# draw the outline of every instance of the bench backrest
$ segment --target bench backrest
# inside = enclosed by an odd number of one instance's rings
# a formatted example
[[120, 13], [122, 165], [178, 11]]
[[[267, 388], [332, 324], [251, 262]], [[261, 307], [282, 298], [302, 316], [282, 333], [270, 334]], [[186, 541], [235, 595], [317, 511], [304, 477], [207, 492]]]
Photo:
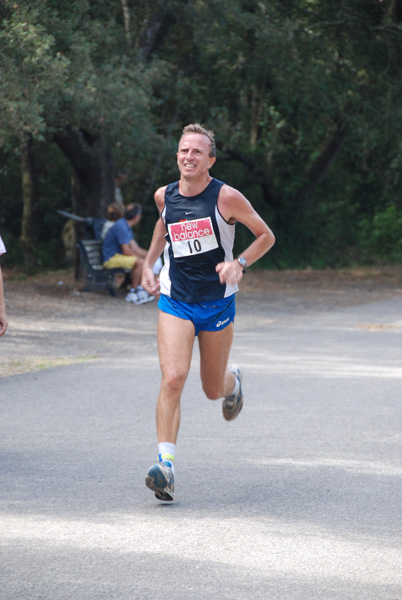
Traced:
[[103, 261], [102, 254], [102, 240], [79, 240], [78, 245], [81, 255], [86, 264], [90, 267], [95, 268], [102, 268]]

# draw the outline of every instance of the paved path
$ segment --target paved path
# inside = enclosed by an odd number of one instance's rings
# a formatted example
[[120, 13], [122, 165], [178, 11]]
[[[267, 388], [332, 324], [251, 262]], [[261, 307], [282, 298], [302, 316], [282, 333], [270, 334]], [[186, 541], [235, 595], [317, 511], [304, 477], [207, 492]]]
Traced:
[[[125, 323], [101, 323], [96, 313], [86, 323], [86, 334], [65, 328], [57, 334], [68, 348], [69, 340], [81, 335], [83, 346], [97, 339], [97, 360], [0, 379], [0, 493], [0, 596], [2, 600], [270, 600], [402, 600], [401, 508], [402, 504], [401, 425], [402, 369], [402, 299], [318, 312], [271, 311], [262, 297], [240, 297], [232, 359], [244, 367], [245, 407], [236, 422], [224, 422], [219, 404], [203, 399], [197, 371], [198, 348], [183, 398], [182, 423], [176, 462], [177, 501], [172, 506], [158, 503], [144, 484], [145, 472], [156, 457], [154, 414], [159, 377], [155, 343], [156, 306], [144, 307], [142, 329], [128, 332]], [[118, 333], [121, 341], [107, 357], [108, 331]], [[8, 344], [16, 342], [11, 333]]]

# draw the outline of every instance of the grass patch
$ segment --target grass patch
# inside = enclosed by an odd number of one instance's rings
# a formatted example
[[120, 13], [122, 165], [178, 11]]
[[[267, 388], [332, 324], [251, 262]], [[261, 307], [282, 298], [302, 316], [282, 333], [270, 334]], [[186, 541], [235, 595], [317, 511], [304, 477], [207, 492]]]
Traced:
[[0, 378], [19, 374], [30, 373], [61, 366], [85, 362], [97, 359], [96, 354], [91, 356], [86, 356], [67, 358], [50, 358], [38, 357], [26, 359], [19, 361], [14, 361], [0, 362]]

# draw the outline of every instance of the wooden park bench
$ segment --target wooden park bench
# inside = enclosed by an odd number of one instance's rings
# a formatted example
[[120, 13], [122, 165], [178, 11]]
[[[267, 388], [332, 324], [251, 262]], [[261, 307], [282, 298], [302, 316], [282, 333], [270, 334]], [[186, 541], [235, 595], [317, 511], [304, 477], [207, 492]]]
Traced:
[[85, 286], [82, 291], [94, 291], [105, 290], [112, 296], [118, 296], [114, 281], [116, 274], [124, 274], [127, 278], [123, 281], [122, 286], [126, 286], [126, 280], [129, 276], [130, 272], [122, 268], [106, 269], [103, 267], [102, 252], [102, 241], [94, 239], [83, 239], [78, 241], [77, 246], [80, 253], [82, 271], [85, 278]]

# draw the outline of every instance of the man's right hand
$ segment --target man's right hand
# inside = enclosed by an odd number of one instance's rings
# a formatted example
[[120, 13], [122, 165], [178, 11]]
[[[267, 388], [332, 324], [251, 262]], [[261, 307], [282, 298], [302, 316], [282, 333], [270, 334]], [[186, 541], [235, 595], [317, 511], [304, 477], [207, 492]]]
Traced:
[[152, 268], [143, 266], [143, 268], [141, 285], [149, 294], [154, 295], [160, 295], [160, 284], [159, 279], [156, 279]]

